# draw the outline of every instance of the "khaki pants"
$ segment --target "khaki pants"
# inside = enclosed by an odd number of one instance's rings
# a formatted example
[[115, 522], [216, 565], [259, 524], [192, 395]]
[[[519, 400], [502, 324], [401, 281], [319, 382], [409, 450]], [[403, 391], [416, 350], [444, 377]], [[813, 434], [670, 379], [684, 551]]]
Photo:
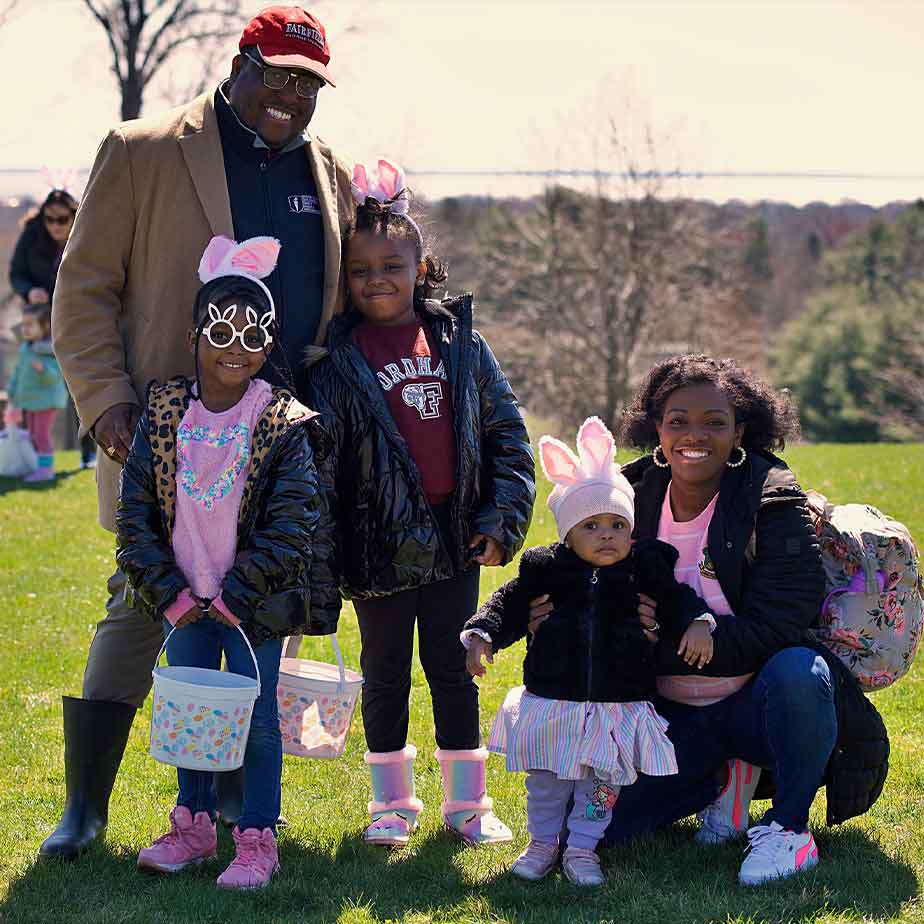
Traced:
[[153, 620], [147, 615], [129, 607], [124, 598], [127, 579], [118, 568], [107, 583], [109, 595], [106, 605], [106, 617], [99, 623], [89, 651], [84, 677], [82, 694], [84, 699], [121, 702], [140, 708], [152, 686], [152, 670], [156, 657], [164, 638], [162, 620]]

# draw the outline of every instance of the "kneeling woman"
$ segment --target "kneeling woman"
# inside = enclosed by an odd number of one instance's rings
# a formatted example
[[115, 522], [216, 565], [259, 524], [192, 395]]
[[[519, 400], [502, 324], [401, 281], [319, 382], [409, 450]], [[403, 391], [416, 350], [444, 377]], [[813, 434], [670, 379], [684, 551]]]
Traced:
[[[756, 884], [813, 867], [819, 854], [808, 828], [809, 809], [819, 787], [826, 783], [829, 824], [865, 812], [881, 792], [887, 768], [888, 740], [880, 717], [837, 658], [815, 643], [812, 632], [824, 594], [824, 576], [817, 542], [803, 492], [785, 464], [772, 453], [799, 432], [796, 414], [786, 399], [729, 360], [683, 354], [654, 366], [623, 416], [622, 441], [652, 453], [623, 468], [636, 493], [635, 539], [659, 538], [679, 550], [676, 577], [696, 589], [715, 618], [711, 659], [678, 655], [678, 641], [662, 630], [656, 653], [659, 695], [655, 707], [669, 722], [679, 767], [677, 776], [640, 778], [617, 803], [606, 841], [612, 843], [663, 827], [706, 807], [717, 794], [716, 771], [736, 757], [772, 771], [776, 789], [771, 809], [746, 832], [751, 846], [738, 877], [742, 884]], [[735, 806], [745, 820], [736, 827], [743, 835], [747, 824], [747, 802]]]

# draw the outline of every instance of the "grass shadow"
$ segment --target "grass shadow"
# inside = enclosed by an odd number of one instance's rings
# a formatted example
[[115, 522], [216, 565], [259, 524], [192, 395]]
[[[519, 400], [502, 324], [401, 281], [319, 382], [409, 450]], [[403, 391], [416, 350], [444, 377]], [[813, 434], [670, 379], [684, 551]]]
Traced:
[[79, 924], [174, 921], [215, 922], [244, 919], [256, 924], [298, 921], [506, 921], [531, 924], [553, 920], [584, 922], [626, 921], [702, 924], [715, 921], [784, 922], [815, 921], [821, 913], [884, 921], [898, 916], [903, 904], [918, 895], [919, 883], [912, 865], [888, 856], [865, 832], [857, 828], [823, 829], [816, 835], [823, 863], [815, 870], [787, 881], [755, 889], [738, 887], [736, 877], [741, 858], [741, 844], [710, 848], [692, 843], [690, 826], [681, 824], [670, 830], [602, 853], [607, 885], [591, 892], [571, 885], [558, 871], [539, 883], [525, 883], [509, 875], [509, 850], [491, 848], [469, 849], [446, 830], [419, 831], [406, 849], [391, 851], [365, 844], [358, 830], [326, 842], [310, 831], [288, 829], [280, 836], [281, 873], [267, 890], [257, 893], [227, 893], [217, 889], [213, 881], [234, 854], [229, 832], [219, 833], [219, 860], [171, 877], [138, 873], [134, 849], [100, 843], [76, 863], [36, 862], [12, 881], [0, 909], [2, 924], [34, 924], [51, 921]]
[[18, 491], [29, 492], [44, 492], [53, 490], [60, 484], [73, 477], [89, 470], [78, 468], [56, 472], [55, 478], [47, 481], [32, 483], [26, 482], [21, 478], [14, 478], [0, 477], [0, 496]]

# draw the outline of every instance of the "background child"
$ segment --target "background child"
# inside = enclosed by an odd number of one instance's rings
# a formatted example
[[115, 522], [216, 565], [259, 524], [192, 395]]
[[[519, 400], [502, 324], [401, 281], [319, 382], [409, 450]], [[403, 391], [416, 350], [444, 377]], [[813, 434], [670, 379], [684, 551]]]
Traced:
[[[271, 238], [255, 238], [238, 245], [224, 237], [212, 239], [198, 270], [204, 284], [197, 295], [189, 344], [196, 357], [197, 383], [179, 378], [151, 387], [124, 470], [117, 520], [119, 565], [128, 576], [134, 599], [164, 621], [164, 633], [177, 626], [166, 647], [170, 665], [214, 668], [224, 653], [230, 671], [254, 677], [253, 661], [236, 626], [241, 626], [254, 648], [262, 681], [245, 750], [243, 807], [234, 832], [236, 858], [217, 880], [220, 888], [264, 887], [279, 867], [275, 830], [279, 814], [282, 758], [276, 691], [283, 637], [300, 631], [324, 635], [335, 630], [340, 598], [326, 600], [317, 592], [330, 553], [309, 437], [311, 414], [288, 393], [256, 378], [273, 343], [275, 314], [272, 297], [260, 279], [273, 270], [280, 245]], [[216, 856], [214, 773], [178, 768], [179, 793], [169, 832], [139, 854], [138, 867], [171, 873]]]
[[516, 400], [489, 346], [472, 327], [471, 295], [439, 303], [426, 298], [447, 279], [441, 263], [425, 252], [420, 230], [407, 214], [400, 171], [382, 160], [373, 182], [361, 164], [353, 175], [357, 214], [345, 241], [348, 311], [330, 325], [327, 357], [310, 371], [315, 405], [328, 421], [336, 448], [336, 512], [341, 589], [355, 603], [361, 635], [362, 709], [373, 788], [367, 842], [392, 846], [406, 843], [422, 806], [415, 794], [412, 763], [417, 751], [407, 741], [414, 625], [418, 625], [420, 657], [432, 696], [437, 746], [444, 784], [443, 820], [470, 844], [510, 840], [510, 830], [491, 813], [492, 801], [485, 795], [485, 749], [480, 747], [477, 687], [466, 671], [459, 631], [478, 606], [479, 567], [507, 563], [524, 541], [534, 501], [534, 460]]
[[539, 441], [544, 474], [556, 484], [548, 500], [562, 543], [528, 550], [521, 558], [519, 576], [498, 590], [466, 625], [463, 636], [470, 673], [480, 676], [486, 672], [481, 660], [527, 636], [530, 599], [548, 593], [555, 605], [552, 614], [527, 641], [523, 686], [509, 692], [493, 726], [488, 749], [506, 754], [507, 771], [526, 771], [529, 844], [511, 869], [516, 876], [533, 881], [544, 877], [557, 862], [558, 842], [569, 799], [575, 804], [567, 819], [568, 840], [563, 859], [564, 874], [575, 884], [592, 886], [604, 882], [595, 848], [606, 829], [621, 786], [635, 782], [638, 770], [650, 776], [677, 773], [673, 747], [665, 734], [667, 725], [649, 701], [655, 694], [654, 656], [638, 620], [638, 592], [654, 597], [663, 638], [681, 639], [680, 647], [708, 661], [712, 643], [707, 622], [697, 621], [704, 609], [694, 592], [672, 576], [677, 550], [655, 539], [630, 545], [634, 518], [634, 491], [613, 461], [614, 438], [598, 417], [586, 419], [578, 434], [579, 459], [559, 440], [546, 436]]
[[68, 398], [66, 386], [51, 345], [51, 305], [46, 303], [24, 305], [22, 319], [22, 334], [24, 341], [20, 346], [15, 367], [8, 385], [9, 419], [13, 416], [12, 410], [25, 411], [26, 425], [38, 455], [38, 468], [23, 479], [28, 482], [48, 481], [55, 478], [53, 435], [54, 422], [58, 410], [66, 407]]

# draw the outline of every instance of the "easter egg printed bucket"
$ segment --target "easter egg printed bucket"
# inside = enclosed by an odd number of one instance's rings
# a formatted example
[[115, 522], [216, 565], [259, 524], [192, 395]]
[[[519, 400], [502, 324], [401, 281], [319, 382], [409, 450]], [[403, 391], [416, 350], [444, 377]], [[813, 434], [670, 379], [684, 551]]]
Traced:
[[360, 673], [346, 669], [335, 635], [330, 635], [331, 643], [337, 664], [285, 657], [281, 659], [277, 694], [280, 725], [284, 752], [294, 756], [314, 758], [337, 758], [343, 752], [363, 680]]
[[251, 644], [238, 626], [253, 660], [257, 675], [256, 679], [232, 672], [192, 667], [170, 666], [159, 667], [158, 663], [175, 628], [171, 630], [158, 655], [153, 672], [153, 704], [149, 751], [152, 757], [160, 762], [191, 770], [230, 771], [239, 768], [243, 762], [254, 704], [260, 692], [259, 670]]

